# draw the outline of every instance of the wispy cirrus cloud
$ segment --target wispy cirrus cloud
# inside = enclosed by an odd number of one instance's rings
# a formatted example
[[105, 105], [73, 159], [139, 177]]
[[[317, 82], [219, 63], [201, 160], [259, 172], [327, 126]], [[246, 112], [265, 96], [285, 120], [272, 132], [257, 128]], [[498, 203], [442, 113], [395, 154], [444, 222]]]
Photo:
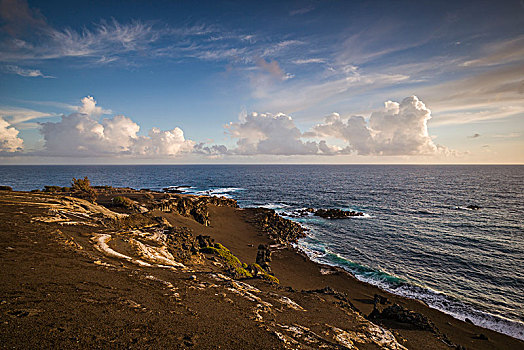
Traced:
[[18, 66], [14, 65], [6, 65], [2, 67], [2, 70], [7, 73], [14, 74], [25, 77], [30, 77], [55, 78], [54, 76], [47, 75], [43, 74], [40, 70], [36, 69], [32, 69], [22, 68]]
[[37, 37], [31, 36], [14, 37], [1, 43], [2, 51], [0, 55], [0, 61], [9, 62], [23, 60], [44, 60], [70, 57], [75, 58], [89, 58], [98, 63], [110, 63], [123, 54], [147, 49], [149, 45], [159, 39], [161, 32], [154, 29], [152, 24], [148, 24], [137, 21], [126, 24], [121, 24], [115, 20], [103, 21], [90, 30], [86, 29], [80, 32], [68, 28], [59, 30], [48, 26], [43, 27]]
[[28, 121], [37, 119], [57, 116], [57, 114], [47, 113], [31, 109], [26, 108], [14, 107], [7, 107], [3, 106], [5, 107], [0, 107], [0, 117], [8, 121], [13, 125], [18, 125], [24, 123]]
[[317, 63], [317, 64], [326, 62], [326, 60], [322, 58], [309, 58], [305, 59], [301, 59], [293, 60], [292, 63], [301, 65], [304, 64], [313, 64]]
[[315, 7], [311, 5], [312, 6], [308, 6], [295, 9], [289, 12], [289, 15], [292, 16], [302, 15], [310, 12], [314, 10], [315, 8]]
[[524, 61], [524, 34], [515, 38], [505, 40], [487, 44], [481, 51], [482, 53], [480, 58], [470, 59], [462, 63], [463, 66], [470, 67], [475, 67], [499, 65], [520, 61], [520, 62]]

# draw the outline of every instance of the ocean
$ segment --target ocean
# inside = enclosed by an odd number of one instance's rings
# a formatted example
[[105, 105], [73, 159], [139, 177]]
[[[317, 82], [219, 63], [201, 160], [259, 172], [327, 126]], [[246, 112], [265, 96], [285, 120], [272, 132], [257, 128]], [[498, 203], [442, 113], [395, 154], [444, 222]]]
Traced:
[[[524, 166], [442, 165], [212, 165], [105, 166], [0, 166], [0, 185], [10, 185], [16, 190], [42, 189], [46, 185], [68, 186], [73, 177], [89, 177], [93, 185], [107, 185], [158, 190], [170, 186], [184, 186], [186, 193], [223, 195], [236, 199], [241, 207], [260, 206], [274, 209], [283, 216], [298, 221], [308, 229], [308, 235], [296, 245], [315, 261], [342, 267], [359, 279], [378, 286], [390, 292], [420, 300], [459, 319], [469, 318], [473, 323], [524, 340]], [[312, 216], [293, 218], [295, 211], [308, 207], [317, 208], [335, 208], [360, 211], [366, 215], [340, 220], [329, 220]], [[469, 209], [469, 205], [480, 206], [478, 210]]]

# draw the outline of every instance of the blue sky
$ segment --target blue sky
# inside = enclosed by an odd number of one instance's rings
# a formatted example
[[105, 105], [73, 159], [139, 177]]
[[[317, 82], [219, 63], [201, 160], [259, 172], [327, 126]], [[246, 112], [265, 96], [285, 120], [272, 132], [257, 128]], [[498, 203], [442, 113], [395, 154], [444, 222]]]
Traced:
[[437, 163], [524, 163], [524, 3], [520, 1], [265, 1], [156, 2], [134, 1], [40, 1], [0, 0], [0, 162], [4, 164], [27, 163]]

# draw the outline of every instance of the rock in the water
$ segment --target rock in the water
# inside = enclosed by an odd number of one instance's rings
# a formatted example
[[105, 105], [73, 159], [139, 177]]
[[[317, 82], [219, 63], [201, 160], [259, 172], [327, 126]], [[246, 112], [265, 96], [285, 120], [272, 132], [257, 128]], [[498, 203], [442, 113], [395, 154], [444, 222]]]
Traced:
[[314, 215], [317, 216], [328, 219], [339, 219], [356, 216], [361, 216], [365, 215], [361, 212], [351, 211], [347, 211], [339, 209], [319, 209], [315, 211]]

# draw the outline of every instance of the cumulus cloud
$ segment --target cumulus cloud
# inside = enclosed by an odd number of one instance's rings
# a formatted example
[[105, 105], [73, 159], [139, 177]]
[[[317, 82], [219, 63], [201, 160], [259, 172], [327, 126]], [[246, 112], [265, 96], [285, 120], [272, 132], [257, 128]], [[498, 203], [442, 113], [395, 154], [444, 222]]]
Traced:
[[21, 151], [23, 147], [23, 140], [18, 137], [19, 131], [2, 118], [0, 118], [0, 153], [7, 152], [14, 152]]
[[344, 121], [337, 113], [327, 117], [323, 123], [317, 125], [304, 136], [315, 137], [324, 137], [340, 139], [348, 142], [348, 149], [362, 155], [432, 155], [449, 152], [446, 148], [435, 144], [428, 133], [427, 122], [431, 117], [431, 111], [415, 96], [405, 98], [401, 103], [387, 101], [383, 110], [371, 113], [368, 123], [362, 116], [354, 116]]
[[84, 114], [92, 116], [100, 116], [104, 114], [111, 114], [112, 112], [111, 110], [107, 110], [102, 108], [102, 107], [96, 105], [97, 103], [92, 96], [87, 96], [81, 99], [82, 106], [76, 107], [73, 109], [77, 111], [81, 114]]
[[[242, 113], [239, 118], [239, 122], [232, 122], [225, 126], [230, 136], [236, 140], [236, 147], [228, 149], [222, 145], [207, 146], [202, 143], [195, 146], [194, 152], [211, 156], [226, 155], [334, 155], [351, 154], [381, 156], [450, 155], [454, 153], [445, 147], [435, 144], [427, 129], [427, 122], [431, 117], [431, 111], [415, 95], [404, 99], [401, 103], [388, 101], [382, 110], [373, 112], [367, 121], [363, 116], [355, 116], [345, 119], [336, 112], [325, 118], [324, 122], [316, 125], [310, 131], [303, 133], [297, 128], [292, 118], [286, 114], [254, 113], [248, 114]], [[335, 139], [345, 141], [344, 145], [329, 144], [327, 140]], [[312, 141], [315, 137], [318, 141]]]
[[333, 148], [328, 147], [324, 142], [320, 148], [319, 143], [312, 141], [303, 141], [301, 132], [295, 125], [291, 117], [282, 113], [274, 115], [269, 113], [252, 113], [247, 115], [239, 122], [226, 125], [231, 137], [237, 139], [236, 148], [229, 150], [230, 154], [253, 155], [258, 154], [291, 155], [324, 154], [328, 152], [333, 152]]
[[191, 151], [194, 145], [193, 141], [185, 139], [182, 130], [178, 127], [171, 130], [163, 131], [157, 128], [153, 128], [149, 131], [148, 136], [138, 136], [140, 126], [124, 115], [118, 115], [111, 118], [104, 118], [100, 123], [96, 117], [105, 111], [96, 105], [96, 101], [91, 97], [87, 97], [82, 100], [82, 105], [77, 112], [66, 116], [62, 116], [60, 121], [41, 123], [41, 132], [44, 138], [44, 153], [49, 155], [64, 156], [138, 156], [169, 157], [178, 155], [182, 153]]
[[136, 139], [129, 148], [129, 153], [134, 155], [149, 156], [175, 156], [181, 153], [193, 151], [194, 142], [190, 140], [186, 140], [183, 131], [177, 127], [172, 130], [163, 131], [158, 128], [153, 128], [149, 131], [148, 136], [141, 136]]

